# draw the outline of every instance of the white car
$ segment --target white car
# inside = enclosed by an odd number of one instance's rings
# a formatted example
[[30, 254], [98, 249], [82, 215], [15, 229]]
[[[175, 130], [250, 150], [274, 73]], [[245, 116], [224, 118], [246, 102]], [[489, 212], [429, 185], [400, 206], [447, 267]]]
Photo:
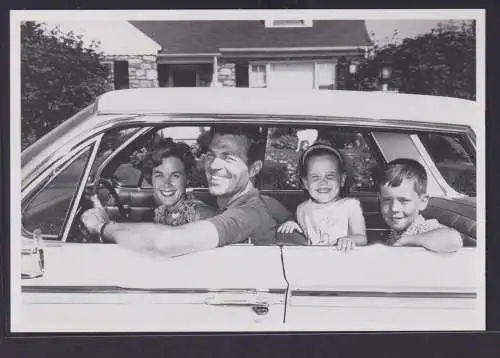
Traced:
[[[18, 280], [17, 305], [13, 299], [12, 330], [37, 332], [140, 331], [326, 330], [330, 331], [431, 330], [484, 330], [484, 237], [476, 236], [476, 135], [481, 134], [484, 118], [475, 102], [449, 98], [377, 92], [331, 91], [276, 92], [264, 89], [191, 88], [187, 89], [156, 88], [113, 91], [103, 95], [95, 102], [22, 152], [21, 235], [12, 237], [13, 256], [40, 228], [44, 241], [44, 272], [40, 277]], [[317, 141], [326, 141], [340, 150], [346, 159], [350, 179], [346, 194], [360, 200], [366, 221], [369, 244], [346, 254], [330, 247], [282, 243], [272, 246], [255, 246], [248, 242], [173, 258], [154, 257], [125, 250], [117, 245], [100, 243], [88, 237], [79, 222], [79, 216], [89, 205], [84, 192], [96, 191], [110, 216], [119, 221], [149, 221], [154, 207], [151, 185], [140, 169], [141, 157], [155, 141], [170, 138], [188, 143], [201, 163], [207, 132], [216, 123], [245, 123], [258, 126], [267, 133], [264, 167], [257, 184], [262, 193], [276, 198], [292, 212], [306, 197], [294, 174], [301, 149]], [[428, 191], [432, 198], [424, 214], [458, 230], [463, 236], [464, 247], [455, 254], [439, 254], [415, 247], [391, 247], [383, 244], [388, 229], [381, 217], [377, 192], [370, 173], [373, 167], [399, 157], [416, 159], [424, 165], [428, 174]], [[191, 180], [189, 190], [210, 205], [216, 205], [206, 186], [201, 164]], [[13, 267], [15, 277], [21, 277], [22, 267]]]

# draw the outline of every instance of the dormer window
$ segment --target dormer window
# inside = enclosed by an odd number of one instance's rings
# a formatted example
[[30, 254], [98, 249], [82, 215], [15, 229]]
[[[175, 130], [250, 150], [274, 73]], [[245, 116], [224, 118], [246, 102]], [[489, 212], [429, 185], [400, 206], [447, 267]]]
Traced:
[[312, 27], [312, 20], [298, 19], [278, 19], [276, 20], [265, 20], [265, 24], [266, 28], [286, 28], [307, 27]]

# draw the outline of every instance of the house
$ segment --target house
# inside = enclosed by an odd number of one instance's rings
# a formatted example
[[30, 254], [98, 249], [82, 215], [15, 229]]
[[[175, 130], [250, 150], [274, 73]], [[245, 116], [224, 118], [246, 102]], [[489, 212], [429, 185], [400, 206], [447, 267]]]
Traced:
[[155, 54], [108, 56], [107, 60], [113, 67], [113, 82], [115, 88], [154, 87], [177, 87], [212, 86], [333, 89], [348, 89], [350, 81], [355, 80], [356, 62], [365, 56], [370, 45], [370, 39], [363, 20], [339, 20], [270, 19], [262, 20], [165, 21], [131, 21], [130, 23], [161, 47]]

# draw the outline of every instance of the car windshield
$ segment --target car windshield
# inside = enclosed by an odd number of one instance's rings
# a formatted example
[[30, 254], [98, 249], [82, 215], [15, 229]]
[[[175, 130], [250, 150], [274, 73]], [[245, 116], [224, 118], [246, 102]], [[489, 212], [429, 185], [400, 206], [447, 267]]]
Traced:
[[41, 153], [41, 152], [52, 144], [56, 142], [57, 139], [65, 137], [66, 133], [73, 129], [76, 126], [84, 121], [91, 116], [94, 111], [94, 104], [91, 104], [57, 127], [44, 136], [24, 150], [21, 155], [21, 166], [24, 167], [26, 163], [30, 162], [35, 156]]

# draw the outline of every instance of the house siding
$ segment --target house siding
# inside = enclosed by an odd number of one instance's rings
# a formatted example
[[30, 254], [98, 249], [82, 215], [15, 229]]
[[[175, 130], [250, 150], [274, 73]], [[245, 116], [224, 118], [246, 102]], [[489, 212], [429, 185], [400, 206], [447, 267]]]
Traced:
[[115, 56], [111, 55], [110, 56], [106, 56], [103, 62], [109, 66], [111, 70], [108, 79], [110, 85], [114, 90], [114, 61], [128, 61], [129, 87], [132, 88], [144, 88], [159, 87], [158, 78], [157, 57], [152, 55], [119, 55]]
[[233, 62], [225, 62], [223, 61], [219, 63], [218, 68], [218, 82], [224, 87], [236, 87], [236, 64]]

